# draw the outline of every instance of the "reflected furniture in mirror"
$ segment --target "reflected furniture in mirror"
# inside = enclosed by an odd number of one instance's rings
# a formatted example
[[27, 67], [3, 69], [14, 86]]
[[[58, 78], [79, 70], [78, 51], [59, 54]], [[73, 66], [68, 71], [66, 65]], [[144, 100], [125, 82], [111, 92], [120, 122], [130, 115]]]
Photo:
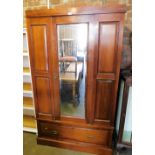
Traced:
[[[85, 40], [80, 38], [80, 34], [81, 36], [81, 31], [85, 33], [87, 32], [87, 25], [85, 24], [71, 24], [67, 25], [58, 25], [57, 33], [58, 37], [58, 47], [59, 61], [59, 65], [60, 85], [60, 89], [62, 102], [65, 101], [67, 105], [70, 102], [67, 102], [70, 98], [75, 106], [79, 104], [80, 102], [80, 90], [79, 90], [81, 82], [83, 76], [84, 60], [84, 56], [86, 45], [86, 37]], [[69, 87], [72, 91], [72, 93], [69, 93]]]
[[84, 152], [88, 152], [100, 155], [112, 155], [112, 138], [114, 127], [115, 114], [117, 94], [121, 57], [123, 34], [124, 15], [126, 11], [126, 6], [122, 5], [114, 5], [116, 6], [85, 7], [67, 8], [69, 7], [35, 10], [29, 10], [26, 12], [30, 59], [35, 106], [38, 133], [37, 142], [39, 144], [50, 145], [65, 148], [77, 150]]

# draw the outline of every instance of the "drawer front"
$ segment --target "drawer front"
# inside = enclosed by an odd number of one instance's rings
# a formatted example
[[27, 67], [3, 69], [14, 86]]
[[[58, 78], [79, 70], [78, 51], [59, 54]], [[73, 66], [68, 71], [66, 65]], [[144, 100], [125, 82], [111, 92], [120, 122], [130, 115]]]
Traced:
[[54, 124], [47, 123], [41, 122], [43, 123], [39, 123], [40, 131], [39, 129], [39, 134], [43, 135], [44, 136], [49, 136], [53, 138], [59, 139], [66, 139], [75, 140], [83, 142], [93, 143], [98, 144], [107, 145], [109, 146], [110, 144], [108, 143], [112, 141], [111, 136], [112, 138], [112, 131], [110, 130], [98, 130], [85, 128], [81, 128], [69, 126], [56, 125]]

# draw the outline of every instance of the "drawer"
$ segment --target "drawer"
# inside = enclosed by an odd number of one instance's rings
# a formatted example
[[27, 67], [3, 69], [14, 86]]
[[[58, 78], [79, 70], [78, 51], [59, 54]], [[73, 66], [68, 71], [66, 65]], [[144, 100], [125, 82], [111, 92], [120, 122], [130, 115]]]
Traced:
[[39, 129], [39, 134], [43, 136], [49, 136], [56, 139], [68, 139], [73, 140], [90, 143], [100, 144], [105, 145], [109, 145], [109, 142], [112, 141], [112, 131], [110, 130], [99, 130], [93, 129], [83, 128], [68, 126], [58, 125], [44, 122], [40, 122], [39, 125], [40, 131]]

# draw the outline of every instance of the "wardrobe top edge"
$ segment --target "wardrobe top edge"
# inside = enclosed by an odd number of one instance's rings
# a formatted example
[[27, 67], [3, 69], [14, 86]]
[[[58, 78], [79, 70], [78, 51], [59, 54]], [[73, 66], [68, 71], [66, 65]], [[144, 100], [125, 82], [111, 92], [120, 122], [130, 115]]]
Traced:
[[88, 6], [72, 7], [57, 7], [48, 9], [48, 8], [39, 9], [31, 10], [26, 10], [26, 16], [27, 18], [32, 17], [42, 17], [55, 16], [59, 16], [76, 15], [86, 15], [97, 14], [101, 14], [118, 13], [124, 13], [128, 10], [127, 9], [126, 5], [122, 5], [124, 4], [120, 5], [114, 5], [98, 6]]

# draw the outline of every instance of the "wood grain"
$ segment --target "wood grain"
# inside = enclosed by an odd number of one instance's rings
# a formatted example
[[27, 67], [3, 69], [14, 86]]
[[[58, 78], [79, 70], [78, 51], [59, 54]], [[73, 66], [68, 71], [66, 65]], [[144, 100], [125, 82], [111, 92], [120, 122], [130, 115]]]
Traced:
[[[53, 92], [53, 82], [51, 78], [52, 74], [51, 62], [50, 55], [49, 57], [51, 50], [51, 37], [50, 33], [51, 29], [50, 30], [51, 19], [45, 18], [35, 18], [33, 19], [27, 19], [28, 40], [29, 50], [30, 62], [32, 78], [33, 90], [34, 99], [36, 115], [37, 118], [48, 119], [52, 119], [53, 115]], [[38, 81], [43, 82], [42, 84], [38, 82], [37, 81], [37, 77], [39, 80]], [[38, 95], [38, 90], [40, 94], [41, 93], [39, 97]], [[36, 43], [34, 45], [34, 39]], [[39, 105], [41, 106], [39, 109]], [[40, 109], [43, 108], [42, 110]]]
[[[75, 140], [83, 142], [85, 142], [97, 144], [108, 145], [109, 141], [109, 135], [111, 134], [111, 130], [95, 130], [87, 128], [75, 128], [71, 126], [64, 126], [56, 125], [44, 122], [40, 123], [39, 122], [40, 131], [39, 133], [40, 135], [49, 136], [52, 138], [59, 138]], [[52, 133], [55, 132], [54, 134]]]
[[51, 9], [47, 9], [31, 10], [27, 10], [26, 13], [26, 17], [46, 17], [57, 16], [61, 16], [68, 15], [69, 11], [72, 15], [86, 15], [99, 14], [118, 13], [125, 13], [127, 11], [127, 7], [126, 6], [122, 4], [123, 5], [117, 5], [101, 6], [98, 7], [97, 5], [96, 7], [92, 6], [88, 6], [72, 7], [73, 8], [69, 7], [56, 7]]
[[114, 71], [116, 56], [115, 58], [116, 53], [115, 55], [117, 49], [115, 48], [117, 43], [116, 41], [117, 33], [117, 26], [115, 22], [113, 23], [108, 23], [104, 22], [99, 24], [99, 53], [98, 68], [98, 72], [101, 73], [113, 73]]
[[37, 77], [35, 80], [36, 84], [36, 88], [37, 100], [38, 114], [42, 114], [46, 115], [46, 114], [50, 115], [52, 114], [51, 107], [51, 98], [50, 91], [49, 82], [48, 78], [41, 77]]
[[110, 112], [112, 111], [110, 111], [112, 103], [111, 105], [111, 98], [113, 86], [113, 82], [112, 81], [108, 81], [98, 80], [97, 83], [97, 90], [96, 95], [97, 93], [96, 100], [95, 114], [95, 118], [97, 119], [106, 120], [110, 121]]
[[33, 48], [33, 52], [34, 66], [34, 70], [38, 70], [38, 71], [40, 70], [47, 71], [48, 69], [47, 52], [47, 47], [46, 36], [47, 38], [46, 31], [46, 25], [32, 25], [31, 28], [32, 34]]
[[[112, 155], [112, 150], [111, 146], [115, 115], [117, 93], [120, 67], [123, 36], [123, 30], [124, 14], [127, 8], [123, 5], [118, 6], [100, 7], [89, 7], [67, 8], [61, 8], [38, 10], [28, 11], [26, 12], [27, 20], [28, 33], [30, 60], [32, 76], [36, 115], [39, 133], [38, 138], [38, 143], [43, 144], [50, 145], [82, 151], [94, 153], [101, 155]], [[87, 63], [86, 82], [85, 118], [81, 119], [72, 117], [65, 117], [60, 115], [60, 97], [59, 74], [57, 25], [62, 24], [79, 24], [85, 22], [88, 26], [87, 58], [86, 56]], [[57, 130], [59, 134], [59, 137], [53, 137], [49, 134], [51, 130]]]
[[53, 146], [63, 148], [75, 150], [83, 152], [87, 152], [92, 153], [99, 155], [112, 155], [112, 149], [111, 149], [107, 147], [102, 145], [98, 145], [89, 143], [80, 142], [67, 139], [63, 140], [56, 139], [52, 139], [47, 137], [38, 137], [37, 139], [37, 143], [39, 144]]

